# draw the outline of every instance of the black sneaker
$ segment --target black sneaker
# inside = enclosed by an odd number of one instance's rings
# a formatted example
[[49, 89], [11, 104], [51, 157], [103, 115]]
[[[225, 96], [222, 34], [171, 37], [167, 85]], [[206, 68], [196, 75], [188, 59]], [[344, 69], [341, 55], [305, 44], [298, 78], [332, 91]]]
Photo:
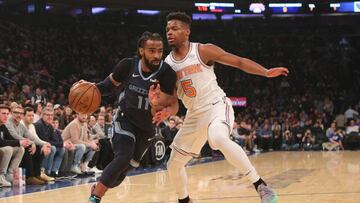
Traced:
[[52, 171], [50, 174], [51, 177], [58, 178], [63, 177], [61, 175], [57, 173]]

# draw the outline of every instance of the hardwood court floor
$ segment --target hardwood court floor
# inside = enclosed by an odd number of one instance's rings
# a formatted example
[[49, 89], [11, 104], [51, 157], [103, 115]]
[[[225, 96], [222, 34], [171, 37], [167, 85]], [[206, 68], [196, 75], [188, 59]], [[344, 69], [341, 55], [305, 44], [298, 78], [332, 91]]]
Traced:
[[[261, 154], [249, 157], [264, 179], [275, 189], [279, 196], [279, 202], [287, 203], [304, 202], [308, 203], [349, 202], [357, 203], [360, 202], [360, 151], [352, 152], [347, 151], [343, 152], [274, 152]], [[254, 202], [258, 203], [260, 201], [252, 185], [247, 182], [245, 178], [240, 175], [235, 168], [230, 165], [225, 161], [218, 161], [192, 166], [187, 168], [189, 179], [189, 189], [195, 203], [212, 203], [219, 202], [223, 203]], [[176, 197], [167, 177], [166, 171], [158, 171], [158, 172], [128, 177], [122, 185], [109, 191], [103, 199], [102, 203], [117, 203], [124, 202], [128, 203], [139, 202], [160, 202], [165, 203], [176, 202]], [[0, 199], [0, 203], [85, 203], [89, 193], [90, 184], [82, 185], [28, 194]]]

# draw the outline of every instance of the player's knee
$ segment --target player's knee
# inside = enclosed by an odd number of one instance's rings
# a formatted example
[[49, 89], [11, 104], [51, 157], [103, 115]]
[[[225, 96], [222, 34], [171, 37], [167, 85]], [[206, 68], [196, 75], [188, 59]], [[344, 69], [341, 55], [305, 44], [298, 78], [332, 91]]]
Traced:
[[208, 133], [208, 138], [209, 144], [212, 149], [218, 149], [222, 147], [226, 142], [230, 141], [229, 136], [229, 127], [224, 123], [213, 123], [209, 126]]
[[114, 161], [115, 165], [116, 165], [121, 168], [125, 166], [125, 165], [129, 165], [131, 161], [132, 157], [128, 155], [123, 155], [125, 156], [119, 156], [114, 158]]
[[219, 134], [209, 134], [208, 139], [209, 144], [212, 149], [216, 150], [220, 148], [222, 142], [223, 142], [222, 138], [223, 139]]

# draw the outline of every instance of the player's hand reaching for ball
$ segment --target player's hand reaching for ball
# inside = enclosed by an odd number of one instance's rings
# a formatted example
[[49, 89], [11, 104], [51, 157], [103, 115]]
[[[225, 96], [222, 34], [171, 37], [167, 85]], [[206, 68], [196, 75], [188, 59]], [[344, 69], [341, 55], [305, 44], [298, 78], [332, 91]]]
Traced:
[[155, 88], [155, 85], [151, 85], [150, 89], [149, 90], [148, 96], [149, 98], [150, 104], [152, 107], [157, 106], [159, 105], [160, 91], [160, 84], [157, 84]]
[[72, 87], [78, 84], [80, 84], [86, 82], [90, 83], [95, 85], [97, 83], [90, 82], [82, 79], [78, 81], [73, 84]]
[[268, 69], [266, 73], [266, 77], [270, 78], [277, 77], [282, 75], [284, 76], [288, 76], [289, 72], [289, 71], [287, 68], [283, 67], [276, 67], [274, 68]]
[[152, 120], [153, 124], [159, 125], [160, 123], [170, 117], [171, 115], [170, 110], [169, 112], [168, 108], [163, 108], [163, 109], [155, 113], [155, 115], [154, 115]]

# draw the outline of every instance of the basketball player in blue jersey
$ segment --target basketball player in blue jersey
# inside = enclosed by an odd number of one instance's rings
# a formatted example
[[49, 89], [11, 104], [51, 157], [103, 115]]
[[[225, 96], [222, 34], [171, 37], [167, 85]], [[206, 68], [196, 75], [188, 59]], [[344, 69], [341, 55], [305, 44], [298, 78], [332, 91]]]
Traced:
[[[117, 86], [122, 85], [124, 89], [119, 97], [119, 105], [113, 123], [113, 137], [111, 138], [114, 154], [114, 158], [104, 170], [97, 184], [92, 187], [89, 203], [99, 203], [107, 190], [120, 185], [126, 176], [128, 171], [139, 166], [139, 162], [149, 147], [149, 141], [155, 135], [154, 128], [152, 121], [153, 114], [160, 109], [166, 108], [166, 116], [175, 115], [178, 110], [178, 102], [175, 93], [176, 74], [168, 64], [162, 61], [163, 53], [163, 42], [161, 36], [156, 33], [145, 32], [138, 41], [138, 52], [139, 58], [125, 58], [118, 63], [111, 74], [103, 81], [96, 85], [104, 96], [111, 93]], [[157, 91], [161, 93], [159, 97], [169, 102], [165, 105], [161, 106], [154, 104], [150, 105], [148, 97], [149, 88], [158, 83]]]
[[[216, 45], [210, 44], [204, 44], [189, 42], [191, 18], [184, 13], [178, 12], [168, 14], [166, 30], [168, 43], [172, 50], [165, 60], [177, 73], [177, 95], [182, 101], [187, 109], [187, 113], [182, 127], [177, 133], [171, 146], [172, 150], [170, 158], [168, 162], [168, 170], [169, 176], [176, 190], [178, 197], [180, 203], [187, 203], [191, 202], [187, 188], [187, 177], [185, 169], [186, 163], [193, 157], [198, 156], [203, 146], [207, 140], [211, 147], [222, 152], [228, 162], [237, 168], [253, 184], [261, 199], [261, 203], [270, 203], [277, 202], [277, 196], [272, 190], [259, 176], [241, 147], [229, 138], [234, 121], [234, 114], [231, 102], [226, 96], [223, 90], [218, 86], [213, 68], [215, 62], [231, 66], [244, 71], [248, 73], [270, 78], [270, 77], [287, 76], [289, 72], [287, 68], [282, 67], [267, 69], [251, 60], [234, 55], [225, 51]], [[159, 102], [155, 91], [150, 91], [150, 99], [152, 103]], [[161, 116], [154, 117], [158, 123]], [[165, 112], [165, 110], [158, 112], [158, 114]]]

